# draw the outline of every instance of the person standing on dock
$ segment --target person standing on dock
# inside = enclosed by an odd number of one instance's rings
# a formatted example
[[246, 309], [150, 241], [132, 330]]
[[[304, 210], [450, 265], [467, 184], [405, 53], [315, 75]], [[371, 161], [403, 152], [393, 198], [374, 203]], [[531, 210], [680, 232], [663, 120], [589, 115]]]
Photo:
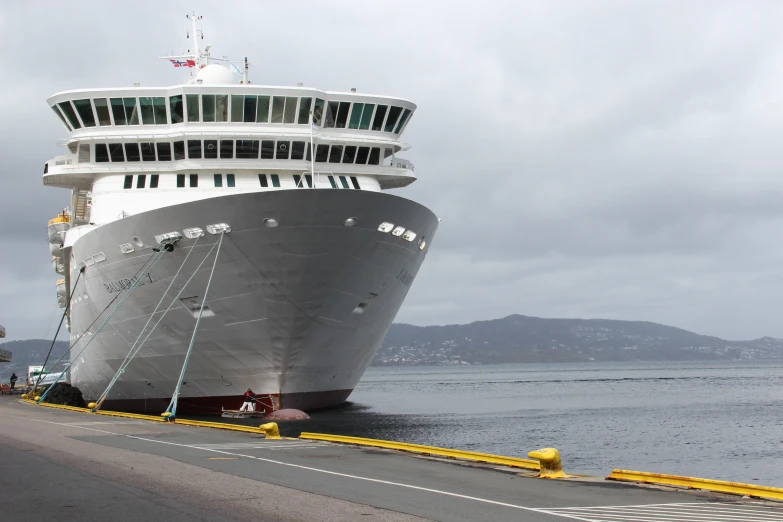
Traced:
[[16, 382], [18, 378], [15, 373], [12, 373], [11, 377], [10, 378], [10, 387], [12, 391], [15, 387]]
[[249, 387], [244, 395], [244, 403], [239, 411], [244, 411], [255, 412], [255, 406], [256, 396], [254, 392]]

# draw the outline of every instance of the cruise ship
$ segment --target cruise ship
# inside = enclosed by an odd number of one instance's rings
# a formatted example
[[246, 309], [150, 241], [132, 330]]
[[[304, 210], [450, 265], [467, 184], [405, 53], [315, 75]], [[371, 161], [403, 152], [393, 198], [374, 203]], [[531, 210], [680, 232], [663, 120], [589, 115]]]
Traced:
[[43, 167], [43, 185], [71, 190], [71, 204], [48, 223], [48, 236], [60, 307], [64, 308], [71, 341], [70, 381], [89, 402], [98, 399], [113, 383], [102, 407], [123, 411], [163, 412], [178, 386], [185, 359], [189, 358], [178, 397], [179, 413], [214, 414], [241, 406], [246, 388], [271, 398], [268, 409], [295, 408], [305, 411], [344, 403], [364, 373], [408, 293], [436, 233], [439, 219], [419, 203], [388, 193], [416, 181], [413, 164], [400, 155], [411, 147], [402, 139], [417, 107], [410, 100], [356, 91], [332, 92], [305, 86], [263, 86], [249, 82], [247, 58], [238, 65], [212, 56], [194, 16], [188, 16], [190, 50], [181, 56], [163, 56], [166, 66], [187, 74], [184, 83], [168, 87], [131, 87], [71, 90], [52, 95], [47, 102], [67, 131], [67, 154], [50, 159]]

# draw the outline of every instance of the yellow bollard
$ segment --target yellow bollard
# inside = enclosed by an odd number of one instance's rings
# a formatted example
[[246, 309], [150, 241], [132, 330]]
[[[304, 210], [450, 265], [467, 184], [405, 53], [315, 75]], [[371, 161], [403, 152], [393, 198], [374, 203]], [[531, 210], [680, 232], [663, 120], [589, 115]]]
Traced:
[[97, 404], [94, 402], [92, 402], [87, 405], [88, 409], [93, 410], [97, 407]]
[[25, 400], [28, 399], [28, 394], [23, 394], [22, 393], [21, 398]]
[[36, 395], [34, 399], [37, 402], [41, 400], [41, 396]]
[[163, 412], [165, 413], [161, 413], [161, 417], [163, 417], [167, 419], [170, 417], [171, 417], [172, 413], [170, 412]]
[[540, 464], [540, 472], [538, 476], [540, 478], [566, 478], [567, 476], [562, 469], [560, 457], [558, 450], [554, 448], [544, 448], [538, 450], [529, 452], [528, 455], [529, 458], [538, 460]]
[[260, 425], [259, 428], [265, 435], [265, 439], [281, 439], [277, 423], [272, 422], [266, 424]]

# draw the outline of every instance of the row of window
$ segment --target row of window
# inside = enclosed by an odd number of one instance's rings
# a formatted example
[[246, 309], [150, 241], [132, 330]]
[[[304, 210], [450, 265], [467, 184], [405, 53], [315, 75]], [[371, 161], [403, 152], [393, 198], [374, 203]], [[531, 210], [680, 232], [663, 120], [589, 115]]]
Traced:
[[[95, 162], [111, 162], [165, 161], [191, 159], [240, 159], [311, 160], [311, 151], [310, 144], [304, 141], [272, 140], [211, 140], [207, 139], [155, 143], [121, 143], [95, 144]], [[376, 147], [318, 144], [315, 150], [315, 162], [369, 165], [381, 165], [381, 149]], [[89, 159], [89, 144], [81, 144], [79, 151], [79, 163]], [[392, 149], [387, 147], [384, 151], [384, 159], [392, 155]]]
[[[153, 189], [159, 187], [159, 174], [149, 175], [149, 184], [147, 188], [147, 174], [125, 175], [123, 189], [130, 189], [134, 188], [141, 189], [148, 188]], [[354, 189], [361, 190], [359, 183], [355, 176], [327, 175], [328, 180], [332, 188]], [[199, 174], [176, 174], [176, 188], [185, 188], [187, 179], [190, 188], [197, 188], [199, 184]], [[278, 174], [271, 174], [268, 179], [267, 174], [258, 174], [259, 183], [261, 187], [267, 188], [271, 179], [271, 187], [280, 187], [280, 179]], [[296, 188], [303, 188], [305, 184], [309, 188], [313, 188], [313, 177], [309, 174], [303, 175], [292, 175]], [[235, 174], [225, 174], [225, 186], [232, 189], [236, 186]], [[223, 188], [224, 174], [213, 174], [214, 187]], [[349, 178], [352, 184], [347, 183]], [[136, 179], [134, 185], [134, 176]]]
[[392, 105], [342, 101], [326, 102], [321, 98], [285, 96], [198, 94], [168, 96], [168, 105], [165, 97], [133, 97], [82, 99], [59, 102], [51, 107], [69, 130], [95, 126], [154, 125], [205, 122], [309, 124], [311, 113], [314, 124], [318, 127], [331, 128], [343, 128], [389, 132], [401, 134], [412, 113], [410, 109]]

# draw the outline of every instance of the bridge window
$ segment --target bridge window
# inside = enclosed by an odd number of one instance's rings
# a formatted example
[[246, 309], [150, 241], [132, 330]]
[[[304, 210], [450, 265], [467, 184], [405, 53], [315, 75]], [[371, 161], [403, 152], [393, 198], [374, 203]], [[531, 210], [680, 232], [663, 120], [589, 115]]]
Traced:
[[159, 176], [158, 174], [154, 174], [150, 176], [150, 183], [149, 187], [152, 188], [158, 188]]
[[158, 161], [171, 161], [171, 144], [167, 142], [163, 143], [157, 143], [157, 149]]
[[339, 102], [333, 101], [329, 101], [326, 107], [326, 111], [324, 125], [325, 128], [333, 128], [335, 125], [335, 118], [338, 111], [339, 106]]
[[339, 145], [332, 145], [330, 154], [329, 159], [329, 163], [340, 163], [342, 156], [343, 148]]
[[125, 115], [128, 125], [139, 125], [139, 118], [137, 104], [135, 97], [131, 98], [122, 98], [123, 102]]
[[115, 125], [127, 125], [125, 111], [122, 98], [110, 98], [112, 113]]
[[174, 149], [174, 160], [185, 160], [185, 150], [184, 141], [178, 141], [173, 143]]
[[272, 183], [273, 187], [278, 187], [282, 186], [280, 184], [279, 176], [276, 174], [271, 174], [270, 176]]
[[142, 123], [146, 125], [151, 125], [155, 123], [155, 118], [153, 106], [152, 99], [151, 97], [140, 97], [139, 100]]
[[373, 147], [370, 151], [369, 162], [367, 162], [371, 165], [379, 165], [380, 161], [380, 149], [377, 147]]
[[244, 96], [244, 122], [255, 122], [257, 113], [256, 110], [257, 100], [257, 96]]
[[312, 97], [302, 97], [300, 101], [298, 119], [297, 124], [309, 124], [310, 118], [310, 111], [312, 103]]
[[110, 144], [112, 143], [108, 144], [110, 156], [112, 162], [121, 162], [125, 161], [123, 149], [123, 144], [119, 143]]
[[286, 98], [281, 96], [272, 96], [272, 106], [271, 123], [283, 123], [283, 118]]
[[73, 100], [73, 104], [78, 112], [85, 127], [92, 127], [96, 126], [95, 118], [93, 112], [92, 105], [89, 99], [82, 99], [80, 100]]
[[124, 183], [123, 188], [126, 189], [131, 189], [133, 185], [133, 176], [131, 175], [126, 175], [124, 178]]
[[393, 106], [390, 107], [388, 117], [385, 124], [384, 129], [385, 132], [392, 132], [397, 121], [402, 111], [402, 107]]
[[190, 187], [194, 187], [192, 188], [198, 187], [198, 174], [190, 174], [189, 177]]
[[334, 176], [330, 175], [329, 174], [328, 179], [332, 188], [338, 188], [334, 178]]
[[129, 162], [136, 162], [140, 161], [139, 145], [136, 143], [126, 143], [125, 148], [126, 160]]
[[350, 178], [354, 189], [360, 190], [360, 186], [356, 177], [355, 176], [351, 176]]
[[169, 107], [171, 114], [171, 123], [176, 124], [184, 122], [182, 95], [177, 95], [169, 97]]
[[263, 140], [261, 143], [261, 159], [274, 159], [274, 154], [275, 142], [272, 140]]
[[221, 159], [229, 159], [233, 158], [234, 154], [234, 140], [220, 140], [220, 155]]
[[237, 159], [258, 159], [259, 155], [259, 140], [236, 140], [236, 155]]
[[347, 181], [345, 176], [339, 176], [340, 182], [343, 188], [347, 189], [350, 188]]
[[79, 122], [75, 112], [69, 101], [61, 102], [58, 105], [63, 113], [70, 123], [70, 124], [73, 129], [77, 129], [81, 128], [81, 124]]
[[136, 188], [145, 188], [146, 182], [146, 175], [141, 174], [137, 176], [137, 179]]
[[215, 95], [215, 122], [224, 122], [228, 121], [228, 95]]
[[57, 105], [50, 106], [56, 114], [61, 120], [62, 122], [66, 127], [69, 132], [73, 130], [72, 128], [66, 120], [62, 113], [59, 109]]
[[260, 186], [265, 188], [268, 187], [268, 182], [267, 178], [265, 174], [258, 174], [259, 182], [260, 182]]
[[95, 162], [109, 162], [109, 156], [107, 146], [106, 144], [95, 144]]
[[326, 162], [328, 158], [329, 150], [329, 145], [320, 144], [316, 146], [315, 162]]
[[204, 140], [204, 159], [214, 159], [218, 158], [217, 140]]
[[286, 102], [284, 114], [284, 123], [290, 124], [296, 123], [296, 111], [298, 99], [297, 97], [286, 97]]
[[201, 140], [188, 140], [187, 145], [188, 143], [188, 159], [200, 159], [202, 156], [202, 144]]
[[222, 174], [214, 174], [214, 186], [219, 188], [223, 186], [222, 179]]
[[270, 96], [258, 96], [257, 100], [256, 123], [267, 123], [269, 120], [270, 100]]
[[203, 122], [215, 122], [215, 95], [209, 94], [202, 95], [203, 115]]
[[78, 163], [89, 163], [91, 160], [90, 149], [90, 145], [83, 143], [79, 145], [78, 152]]
[[185, 186], [185, 175], [183, 174], [178, 174], [177, 177], [177, 188], [184, 188]]
[[140, 144], [142, 160], [145, 161], [156, 161], [155, 150], [153, 143], [142, 143]]
[[311, 174], [307, 174], [304, 176], [307, 183], [307, 185], [309, 188], [313, 188], [313, 177]]
[[200, 122], [199, 99], [199, 94], [186, 94], [186, 110], [187, 122]]
[[316, 98], [313, 111], [313, 121], [316, 126], [320, 126], [321, 125], [324, 108], [324, 100]]
[[293, 177], [295, 184], [296, 188], [300, 188], [302, 186], [301, 183], [302, 182], [301, 175], [295, 174], [294, 173]]
[[289, 159], [290, 149], [290, 142], [286, 141], [278, 141], [276, 151], [276, 159], [285, 159], [285, 160]]
[[364, 103], [354, 103], [352, 109], [349, 124], [349, 129], [358, 129], [360, 124], [362, 111], [364, 107]]
[[409, 109], [405, 109], [395, 129], [394, 130], [395, 133], [400, 134], [406, 123], [411, 114], [411, 110]]
[[111, 119], [107, 102], [106, 98], [98, 98], [93, 100], [94, 107], [97, 114], [98, 120], [99, 125], [104, 126], [111, 126]]
[[345, 128], [347, 124], [348, 116], [349, 111], [351, 103], [349, 102], [340, 102], [336, 117], [335, 126], [337, 128]]
[[[231, 95], [231, 122], [243, 122], [244, 114], [244, 100], [245, 96], [241, 95]], [[248, 98], [252, 98], [249, 95]]]
[[365, 104], [363, 110], [359, 127], [360, 130], [367, 130], [370, 128], [370, 124], [375, 106], [374, 104]]
[[[167, 124], [168, 123], [166, 110], [165, 97], [153, 97], [153, 107], [155, 115], [155, 125]], [[181, 95], [180, 98], [180, 123], [182, 118], [181, 111]]]
[[356, 155], [357, 150], [357, 146], [346, 146], [344, 152], [342, 163], [353, 163]]
[[292, 141], [291, 158], [293, 160], [301, 160], [304, 158], [305, 146], [305, 142], [301, 141]]
[[235, 175], [233, 174], [227, 174], [226, 177], [226, 183], [227, 187], [231, 188], [235, 187]]
[[359, 147], [357, 157], [355, 163], [360, 164], [366, 164], [369, 156], [370, 148], [368, 147]]
[[372, 127], [372, 131], [381, 131], [388, 107], [387, 105], [378, 105], [373, 122]]

